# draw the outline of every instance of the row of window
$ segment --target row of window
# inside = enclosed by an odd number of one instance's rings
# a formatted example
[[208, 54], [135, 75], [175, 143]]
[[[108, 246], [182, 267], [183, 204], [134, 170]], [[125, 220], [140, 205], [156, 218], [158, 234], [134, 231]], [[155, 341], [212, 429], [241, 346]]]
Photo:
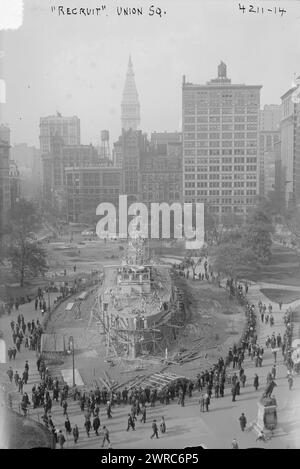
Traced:
[[[237, 172], [238, 171], [242, 172], [246, 170], [247, 171], [256, 171], [258, 167], [251, 165], [224, 165], [222, 166], [209, 166], [187, 167], [185, 171], [185, 175], [186, 179], [192, 179], [195, 174], [196, 169], [197, 167], [197, 172], [215, 172], [219, 173], [222, 171], [233, 171]], [[193, 172], [191, 173], [193, 174], [189, 174], [189, 171]]]
[[208, 149], [208, 148], [212, 149], [219, 150], [220, 147], [228, 149], [244, 149], [245, 147], [250, 148], [257, 149], [257, 141], [235, 141], [234, 143], [231, 141], [196, 141], [198, 142], [192, 141], [186, 141], [184, 144], [184, 156], [190, 156], [189, 154], [190, 150], [194, 150], [203, 149]]
[[224, 132], [220, 134], [219, 132], [209, 132], [211, 133], [203, 132], [194, 133], [188, 132], [184, 132], [183, 136], [185, 140], [218, 140], [222, 138], [224, 140], [229, 140], [227, 139], [233, 140], [246, 139], [244, 138], [251, 139], [256, 139], [258, 134], [256, 133], [258, 132], [248, 132], [247, 134], [244, 132], [234, 132], [236, 133], [228, 132]]
[[236, 107], [238, 106], [220, 106], [217, 102], [214, 106], [211, 102], [210, 105], [202, 103], [201, 104], [193, 102], [189, 103], [183, 103], [183, 113], [189, 113], [206, 114], [217, 115], [221, 113], [224, 114], [234, 114], [257, 113], [259, 109], [258, 105], [244, 106]]
[[[220, 150], [218, 149], [209, 149], [211, 150], [205, 149], [186, 149], [184, 150], [184, 154], [185, 162], [189, 161], [191, 161], [186, 158], [188, 157], [195, 156], [195, 153], [197, 153], [197, 156], [205, 156], [234, 155], [255, 155], [257, 154], [257, 150], [252, 148], [236, 148], [234, 149], [228, 148]], [[194, 160], [191, 160], [193, 165]]]
[[254, 131], [258, 130], [257, 124], [236, 124], [230, 123], [222, 124], [201, 124], [195, 125], [195, 118], [186, 118], [183, 128], [184, 131], [200, 132], [211, 131]]
[[[247, 198], [243, 197], [242, 199], [232, 199], [232, 197], [220, 198], [218, 197], [213, 199], [209, 198], [210, 199], [204, 199], [203, 202], [206, 202], [218, 204], [222, 203], [223, 204], [252, 204], [254, 200], [254, 198]], [[204, 196], [219, 196], [220, 194], [216, 191], [196, 190], [198, 191], [185, 191], [185, 196], [193, 196], [197, 195]], [[256, 193], [252, 194], [251, 191], [247, 191], [247, 195], [256, 195]]]
[[[244, 188], [246, 186], [245, 185], [244, 181], [238, 181], [233, 183], [231, 182], [224, 182], [220, 183], [220, 181], [214, 182], [208, 181], [210, 182], [204, 182], [202, 181], [197, 183], [195, 187], [206, 188], [208, 187], [212, 188], [226, 188], [231, 190], [238, 187], [240, 188]], [[247, 182], [246, 185], [247, 188], [252, 187], [256, 188], [256, 182]], [[188, 186], [186, 183], [186, 187], [193, 187], [195, 186]]]
[[[242, 163], [244, 164], [245, 162], [250, 163], [256, 163], [257, 161], [257, 157], [250, 157], [250, 156], [246, 158], [242, 156], [237, 158], [237, 156], [233, 158], [231, 157], [223, 157], [220, 162], [220, 160], [211, 158], [206, 164], [214, 164], [235, 163], [235, 164]], [[189, 165], [185, 164], [185, 171], [195, 171], [195, 167], [198, 170], [206, 171], [208, 167], [208, 166], [200, 166], [196, 166], [196, 163], [194, 163]], [[197, 161], [198, 165], [202, 162]], [[214, 168], [210, 166], [209, 166], [209, 168]], [[214, 171], [214, 169], [210, 170]]]
[[[230, 181], [233, 180], [231, 179], [244, 181], [245, 179], [249, 181], [256, 181], [257, 179], [257, 174], [255, 173], [250, 174], [246, 174], [243, 172], [239, 173], [233, 173], [229, 174], [223, 173], [224, 174], [214, 173], [209, 173], [211, 174], [203, 173], [198, 173], [196, 178], [195, 179], [208, 180], [206, 179], [213, 180], [221, 179], [224, 180]], [[186, 180], [185, 182], [186, 186], [188, 183]]]

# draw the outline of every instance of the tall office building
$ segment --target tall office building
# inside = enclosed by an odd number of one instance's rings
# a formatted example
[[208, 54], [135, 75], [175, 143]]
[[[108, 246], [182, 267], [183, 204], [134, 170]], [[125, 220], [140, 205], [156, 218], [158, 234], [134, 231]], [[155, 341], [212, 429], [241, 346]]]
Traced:
[[183, 152], [184, 172], [183, 176], [184, 198], [185, 202], [203, 202], [208, 206], [209, 211], [219, 216], [225, 213], [232, 212], [243, 215], [254, 206], [258, 189], [257, 169], [260, 98], [261, 85], [232, 84], [227, 75], [226, 66], [222, 61], [218, 67], [218, 76], [203, 85], [188, 83], [183, 76], [182, 95]]
[[146, 135], [140, 130], [135, 131], [131, 130], [127, 131], [123, 131], [120, 141], [122, 150], [122, 176], [123, 180], [122, 185], [123, 193], [127, 195], [128, 204], [140, 201], [140, 193], [141, 189], [140, 184], [140, 176], [141, 160], [147, 151], [148, 144]]
[[166, 132], [168, 131], [162, 132], [158, 132], [154, 131], [156, 132], [151, 133], [151, 144], [158, 145], [162, 144], [177, 143], [182, 141], [182, 133], [177, 131], [173, 132]]
[[9, 169], [9, 179], [10, 193], [10, 197], [11, 207], [14, 207], [19, 200], [21, 195], [21, 183], [20, 172], [19, 170], [16, 162], [12, 160], [10, 160]]
[[263, 131], [278, 131], [279, 129], [281, 117], [281, 106], [276, 104], [272, 104], [268, 105], [265, 105], [263, 109], [261, 110], [260, 111], [260, 130]]
[[58, 112], [56, 116], [40, 117], [40, 148], [42, 153], [52, 153], [52, 140], [54, 136], [62, 138], [64, 145], [80, 145], [80, 120], [77, 116], [67, 117], [63, 116]]
[[8, 210], [11, 206], [10, 187], [9, 173], [10, 163], [9, 164], [10, 156], [10, 129], [8, 125], [1, 124], [0, 127], [0, 231], [2, 231], [3, 225], [7, 219], [6, 215]]
[[25, 142], [11, 147], [11, 159], [15, 161], [17, 164], [20, 175], [21, 183], [21, 189], [22, 197], [29, 199], [39, 199], [42, 193], [43, 175], [41, 153], [38, 148], [28, 146]]
[[101, 203], [111, 203], [118, 208], [119, 200], [119, 194], [121, 193], [122, 179], [122, 169], [111, 166], [88, 165], [86, 166], [71, 166], [65, 168], [65, 189], [67, 220], [70, 222], [78, 222], [82, 216], [90, 217], [92, 221], [96, 214], [96, 208]]
[[0, 127], [0, 140], [9, 144], [10, 144], [10, 127], [6, 124], [1, 124]]
[[10, 190], [9, 171], [9, 165], [10, 147], [7, 141], [0, 140], [0, 228], [1, 230], [4, 222], [5, 224], [7, 211], [11, 206]]
[[300, 204], [300, 121], [300, 105], [295, 102], [294, 97], [294, 93], [297, 89], [295, 86], [286, 92], [281, 98], [282, 102], [282, 117], [280, 127], [281, 153], [281, 164], [284, 192], [286, 197], [284, 197], [286, 205]]
[[140, 123], [140, 108], [139, 99], [136, 86], [135, 81], [132, 61], [130, 56], [129, 59], [128, 66], [123, 95], [121, 107], [121, 116], [122, 130], [138, 130]]
[[275, 187], [275, 165], [276, 153], [274, 147], [276, 143], [280, 140], [280, 135], [281, 105], [274, 104], [265, 105], [260, 112], [259, 126], [260, 130], [259, 135], [259, 194], [262, 196], [267, 196]]
[[280, 139], [280, 134], [279, 130], [267, 130], [259, 132], [259, 165], [259, 194], [262, 196], [267, 196], [270, 191], [270, 185], [267, 181], [269, 180], [270, 174], [274, 172], [273, 168], [275, 168], [275, 155], [274, 146]]

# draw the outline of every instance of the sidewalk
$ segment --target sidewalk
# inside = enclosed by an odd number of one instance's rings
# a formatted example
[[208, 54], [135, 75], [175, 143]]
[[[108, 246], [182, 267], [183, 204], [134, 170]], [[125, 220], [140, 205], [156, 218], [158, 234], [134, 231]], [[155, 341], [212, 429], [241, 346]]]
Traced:
[[[175, 449], [193, 446], [203, 445], [208, 448], [230, 448], [233, 438], [237, 439], [240, 448], [258, 447], [271, 448], [300, 448], [299, 426], [300, 422], [300, 381], [298, 376], [295, 377], [293, 391], [288, 391], [288, 384], [286, 378], [286, 370], [280, 351], [277, 356], [277, 373], [276, 380], [277, 386], [274, 393], [278, 404], [278, 434], [266, 443], [256, 442], [256, 434], [252, 431], [241, 431], [238, 419], [243, 411], [246, 416], [248, 425], [255, 421], [257, 416], [257, 403], [261, 396], [266, 385], [266, 377], [273, 363], [271, 351], [265, 348], [265, 338], [273, 332], [280, 332], [282, 336], [284, 332], [283, 314], [288, 305], [284, 305], [280, 313], [277, 304], [272, 303], [275, 324], [272, 328], [268, 325], [262, 324], [257, 313], [257, 325], [258, 341], [265, 349], [263, 364], [262, 368], [256, 368], [251, 360], [247, 356], [243, 365], [247, 379], [245, 388], [241, 388], [241, 395], [237, 397], [236, 402], [232, 402], [229, 388], [225, 388], [225, 398], [212, 398], [209, 413], [200, 413], [199, 404], [199, 392], [195, 391], [192, 398], [187, 398], [185, 407], [178, 406], [176, 400], [168, 406], [163, 406], [157, 403], [155, 407], [147, 409], [147, 424], [141, 424], [139, 418], [136, 424], [136, 432], [126, 432], [127, 420], [129, 406], [115, 406], [112, 411], [113, 419], [107, 419], [105, 408], [101, 404], [100, 411], [101, 425], [105, 424], [108, 427], [113, 448], [166, 448]], [[69, 436], [64, 447], [69, 448], [99, 448], [103, 442], [101, 436], [95, 436], [93, 430], [88, 438], [84, 429], [84, 415], [80, 411], [78, 402], [68, 399], [68, 413], [72, 427], [76, 422], [80, 433], [78, 442], [75, 446]], [[29, 360], [29, 382], [24, 388], [31, 400], [31, 387], [40, 380], [37, 372], [35, 352], [23, 349], [21, 355], [17, 355], [16, 362], [10, 362], [14, 370], [23, 371], [25, 360]], [[152, 422], [154, 418], [159, 422], [162, 415], [166, 418], [167, 432], [157, 440], [150, 440]], [[259, 285], [254, 285], [249, 288], [248, 296], [249, 302], [256, 305], [260, 298], [267, 306], [271, 302], [259, 292]], [[52, 409], [53, 420], [56, 428], [64, 430], [64, 419], [62, 409], [59, 404], [55, 402]], [[20, 309], [26, 320], [41, 318], [41, 313], [32, 311], [29, 305], [24, 305]], [[6, 336], [10, 337], [10, 319], [16, 319], [18, 313], [14, 312], [10, 317], [1, 318], [1, 328]], [[16, 411], [21, 398], [13, 383], [14, 405]], [[1, 378], [8, 382], [6, 371], [10, 363], [0, 365]], [[30, 410], [30, 416], [40, 420], [43, 409]], [[253, 387], [253, 380], [255, 372], [259, 377], [260, 385], [257, 393]], [[7, 345], [10, 346], [10, 338]]]

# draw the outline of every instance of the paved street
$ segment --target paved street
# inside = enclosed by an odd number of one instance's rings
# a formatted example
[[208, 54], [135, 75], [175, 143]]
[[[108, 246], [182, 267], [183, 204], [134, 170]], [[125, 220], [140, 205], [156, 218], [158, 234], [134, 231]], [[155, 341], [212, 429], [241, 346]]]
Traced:
[[[149, 408], [147, 414], [147, 423], [143, 424], [138, 421], [136, 425], [136, 432], [126, 432], [128, 406], [121, 405], [113, 408], [113, 418], [108, 421], [103, 404], [100, 408], [100, 415], [101, 425], [107, 425], [111, 436], [112, 448], [180, 448], [202, 444], [208, 448], [229, 448], [233, 437], [238, 440], [240, 448], [260, 446], [271, 448], [300, 448], [300, 437], [298, 429], [300, 424], [300, 379], [295, 376], [293, 389], [289, 392], [286, 376], [286, 369], [283, 363], [281, 353], [278, 354], [278, 361], [276, 381], [277, 385], [274, 392], [278, 405], [278, 429], [275, 436], [269, 442], [261, 443], [255, 443], [256, 434], [252, 431], [241, 432], [238, 419], [242, 411], [246, 414], [248, 425], [255, 421], [257, 413], [257, 402], [261, 395], [266, 384], [266, 376], [273, 363], [270, 350], [265, 349], [264, 359], [262, 368], [256, 368], [251, 360], [247, 357], [244, 364], [245, 373], [247, 377], [245, 388], [241, 388], [241, 394], [234, 403], [231, 399], [230, 388], [226, 388], [225, 397], [216, 399], [212, 397], [209, 413], [200, 413], [199, 406], [199, 392], [195, 391], [192, 398], [187, 398], [185, 407], [179, 407], [175, 401], [168, 406], [157, 405], [153, 408]], [[68, 414], [72, 425], [76, 422], [81, 433], [76, 448], [98, 448], [103, 440], [92, 432], [89, 439], [86, 434], [83, 427], [84, 417], [80, 411], [78, 402], [69, 400]], [[35, 352], [24, 349], [17, 356], [16, 362], [10, 362], [14, 370], [23, 371], [25, 360], [29, 360], [30, 370], [28, 384], [23, 387], [31, 399], [31, 387], [40, 380], [37, 372]], [[268, 325], [262, 324], [258, 316], [258, 342], [264, 346], [266, 336], [279, 331], [284, 334], [283, 314], [287, 305], [284, 305], [280, 313], [277, 304], [273, 303], [275, 324], [272, 328]], [[162, 414], [165, 418], [168, 432], [157, 440], [151, 440], [151, 424], [154, 417], [159, 422]], [[10, 317], [1, 318], [1, 328], [7, 341], [7, 347], [11, 346], [10, 329], [10, 321], [18, 316], [15, 310]], [[53, 420], [56, 427], [64, 430], [64, 418], [59, 403], [54, 403], [52, 410]], [[20, 306], [20, 311], [24, 316], [26, 320], [40, 318], [42, 313], [34, 311], [33, 303]], [[253, 285], [249, 290], [248, 297], [250, 302], [257, 304], [259, 298], [268, 305], [269, 300], [259, 293], [259, 286]], [[255, 392], [253, 385], [254, 372], [258, 374], [260, 383], [259, 391]], [[8, 382], [6, 372], [8, 364], [0, 364], [1, 378]], [[20, 397], [13, 384], [14, 407], [17, 411]], [[42, 409], [30, 410], [30, 416], [39, 420], [42, 414]], [[65, 447], [74, 447], [73, 439], [68, 438]]]

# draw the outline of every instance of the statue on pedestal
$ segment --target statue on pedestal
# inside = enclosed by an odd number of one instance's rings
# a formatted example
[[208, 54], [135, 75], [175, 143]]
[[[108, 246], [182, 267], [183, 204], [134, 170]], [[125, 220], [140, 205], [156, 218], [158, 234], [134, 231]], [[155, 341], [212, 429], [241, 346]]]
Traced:
[[263, 394], [262, 398], [270, 398], [274, 388], [275, 387], [277, 386], [274, 380], [272, 378], [269, 383], [267, 385]]
[[277, 426], [277, 403], [275, 397], [271, 395], [276, 384], [272, 379], [267, 385], [265, 389], [263, 394], [258, 403], [258, 411], [257, 420], [254, 425], [254, 429], [259, 433], [263, 432], [267, 435], [268, 433], [272, 433]]

